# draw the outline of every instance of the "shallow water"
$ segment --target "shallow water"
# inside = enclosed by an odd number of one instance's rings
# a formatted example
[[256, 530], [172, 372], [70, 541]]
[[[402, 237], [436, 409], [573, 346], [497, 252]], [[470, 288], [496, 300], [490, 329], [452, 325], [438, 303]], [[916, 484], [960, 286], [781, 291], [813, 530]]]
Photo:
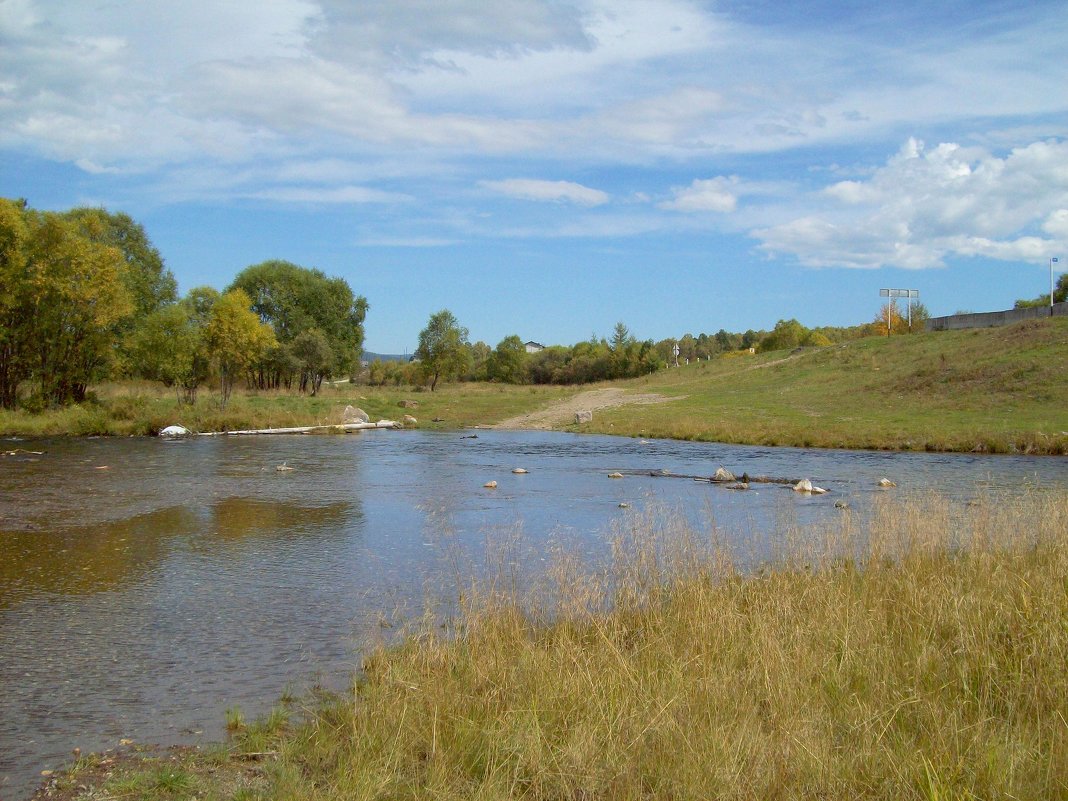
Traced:
[[[249, 717], [263, 711], [287, 688], [299, 689], [317, 681], [342, 687], [358, 663], [360, 643], [381, 634], [380, 622], [418, 610], [425, 597], [447, 596], [457, 577], [476, 568], [488, 549], [520, 537], [522, 560], [542, 560], [552, 543], [595, 556], [605, 553], [612, 523], [652, 505], [668, 507], [701, 526], [756, 540], [785, 521], [803, 524], [830, 518], [839, 498], [863, 515], [884, 475], [897, 481], [896, 497], [927, 489], [962, 498], [1005, 483], [1068, 486], [1068, 459], [762, 448], [530, 432], [437, 433], [373, 431], [358, 435], [201, 438], [176, 443], [142, 438], [1, 441], [0, 450], [45, 451], [0, 459], [0, 799], [27, 797], [42, 770], [60, 768], [75, 745], [86, 751], [114, 746], [120, 738], [163, 744], [221, 737], [225, 709], [238, 704]], [[649, 476], [654, 471], [710, 476], [721, 464], [734, 472], [811, 479], [832, 493], [807, 499], [773, 484], [743, 494], [688, 480]], [[606, 478], [617, 469], [628, 474], [621, 481]]]

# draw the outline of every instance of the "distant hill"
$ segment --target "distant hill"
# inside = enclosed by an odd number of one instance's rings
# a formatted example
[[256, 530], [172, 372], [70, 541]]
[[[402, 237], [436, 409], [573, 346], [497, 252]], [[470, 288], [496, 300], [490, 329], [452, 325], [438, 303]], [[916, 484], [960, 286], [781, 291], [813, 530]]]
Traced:
[[411, 358], [410, 355], [400, 354], [385, 354], [363, 351], [362, 360], [370, 363], [376, 360], [406, 362]]

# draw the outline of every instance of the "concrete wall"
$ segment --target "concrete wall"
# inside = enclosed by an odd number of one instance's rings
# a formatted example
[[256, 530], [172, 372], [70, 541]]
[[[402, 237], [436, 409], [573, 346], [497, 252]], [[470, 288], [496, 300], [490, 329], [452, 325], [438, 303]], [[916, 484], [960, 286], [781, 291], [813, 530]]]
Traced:
[[[932, 331], [954, 330], [1001, 326], [1029, 319], [1046, 318], [1051, 316], [1051, 307], [1041, 306], [984, 313], [960, 314], [927, 319], [925, 330]], [[1061, 316], [1068, 315], [1068, 301], [1055, 304], [1052, 309], [1052, 316]]]

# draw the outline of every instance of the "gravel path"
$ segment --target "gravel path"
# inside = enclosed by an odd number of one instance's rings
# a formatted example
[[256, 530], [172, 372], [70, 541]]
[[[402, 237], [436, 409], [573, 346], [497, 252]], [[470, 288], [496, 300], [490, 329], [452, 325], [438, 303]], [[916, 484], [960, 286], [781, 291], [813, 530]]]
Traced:
[[631, 404], [651, 404], [664, 402], [674, 399], [661, 395], [652, 393], [632, 394], [623, 389], [610, 387], [582, 392], [566, 400], [555, 403], [544, 409], [504, 420], [490, 427], [498, 429], [530, 429], [549, 430], [573, 423], [577, 412], [587, 410], [595, 413], [599, 410]]

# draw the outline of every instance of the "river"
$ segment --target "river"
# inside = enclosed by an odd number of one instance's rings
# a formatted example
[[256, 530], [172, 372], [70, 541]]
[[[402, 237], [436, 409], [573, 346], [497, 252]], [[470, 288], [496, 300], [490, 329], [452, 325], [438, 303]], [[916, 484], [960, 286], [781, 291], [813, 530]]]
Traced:
[[[448, 596], [451, 581], [475, 568], [493, 543], [521, 542], [522, 560], [542, 560], [552, 543], [594, 555], [605, 553], [612, 523], [653, 505], [675, 510], [701, 527], [711, 520], [725, 533], [753, 537], [788, 520], [804, 524], [835, 515], [834, 500], [846, 500], [859, 514], [868, 508], [883, 475], [895, 480], [899, 497], [927, 488], [962, 498], [1005, 483], [1068, 486], [1068, 459], [765, 448], [531, 432], [482, 431], [448, 433], [373, 431], [357, 435], [195, 438], [183, 442], [136, 438], [2, 440], [0, 445], [0, 529], [0, 799], [28, 798], [42, 770], [60, 768], [76, 746], [87, 752], [115, 746], [120, 738], [164, 744], [219, 739], [226, 708], [239, 705], [248, 717], [264, 711], [287, 689], [299, 691], [315, 683], [343, 687], [360, 661], [360, 644], [381, 636], [390, 622], [418, 612], [425, 599]], [[710, 476], [720, 465], [738, 474], [808, 477], [831, 493], [805, 498], [773, 484], [738, 493], [705, 483], [648, 475], [659, 471]], [[607, 478], [613, 470], [627, 473], [621, 481]]]

